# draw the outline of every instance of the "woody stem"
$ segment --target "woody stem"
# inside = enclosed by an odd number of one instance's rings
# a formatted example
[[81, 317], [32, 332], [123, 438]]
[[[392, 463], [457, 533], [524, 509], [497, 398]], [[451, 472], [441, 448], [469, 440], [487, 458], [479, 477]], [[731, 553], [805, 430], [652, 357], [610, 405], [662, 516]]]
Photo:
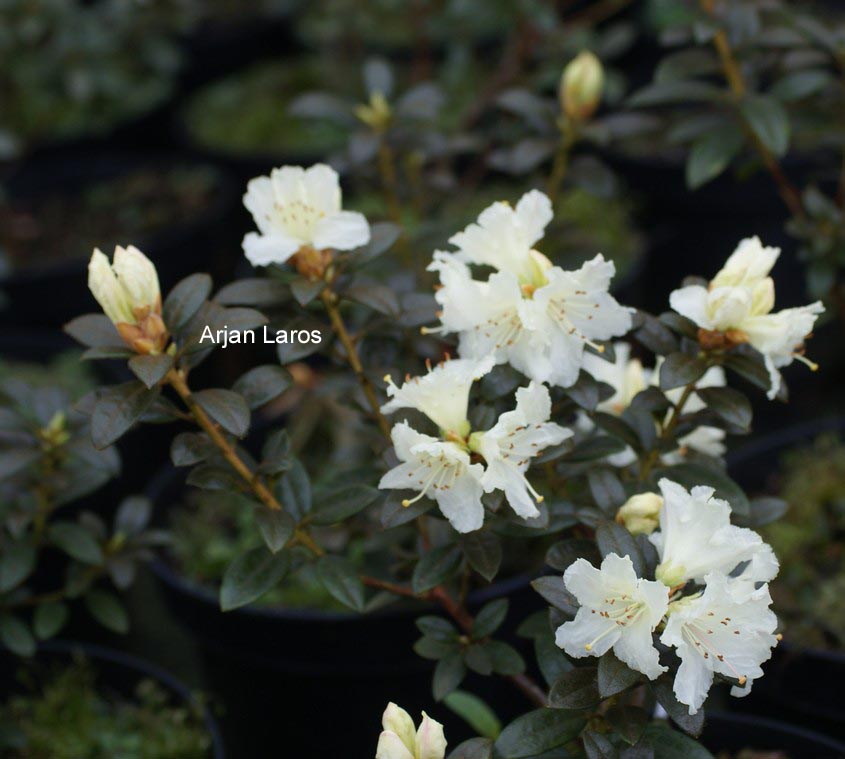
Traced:
[[[225, 437], [218, 426], [195, 400], [189, 387], [184, 372], [171, 368], [164, 380], [173, 388], [185, 405], [196, 423], [204, 430], [229, 464], [259, 500], [268, 508], [275, 511], [284, 509], [281, 504], [257, 474], [253, 473], [240, 457], [235, 448]], [[323, 555], [324, 551], [305, 530], [297, 527], [288, 545], [301, 544], [317, 556]]]

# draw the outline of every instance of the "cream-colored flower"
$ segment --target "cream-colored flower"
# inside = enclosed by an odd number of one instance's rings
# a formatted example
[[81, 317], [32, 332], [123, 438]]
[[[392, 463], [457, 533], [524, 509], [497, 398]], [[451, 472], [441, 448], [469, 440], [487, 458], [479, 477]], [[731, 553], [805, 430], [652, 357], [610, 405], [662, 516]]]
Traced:
[[633, 534], [651, 534], [658, 527], [660, 510], [663, 504], [663, 497], [656, 493], [651, 492], [633, 495], [618, 510], [616, 516], [616, 522], [622, 524]]
[[383, 715], [382, 722], [383, 731], [379, 738], [375, 759], [444, 759], [447, 745], [442, 725], [431, 718], [423, 711], [419, 729], [415, 728], [413, 720], [407, 712], [391, 702], [387, 707]]
[[131, 245], [125, 248], [119, 245], [115, 248], [113, 263], [98, 249], [94, 250], [88, 266], [88, 282], [89, 288], [108, 318], [113, 322], [124, 341], [137, 353], [152, 354], [162, 352], [169, 336], [161, 317], [162, 304], [158, 277], [155, 265], [139, 250]]
[[779, 254], [779, 249], [763, 247], [758, 237], [742, 241], [721, 270], [706, 287], [699, 285], [683, 287], [671, 293], [670, 304], [673, 309], [693, 322], [700, 328], [699, 341], [706, 346], [730, 347], [747, 342], [762, 354], [770, 377], [770, 388], [767, 396], [771, 399], [777, 395], [782, 381], [779, 370], [798, 359], [815, 369], [815, 365], [803, 357], [803, 341], [812, 330], [817, 317], [824, 309], [821, 302], [773, 313], [775, 293], [773, 280], [768, 275]]
[[251, 232], [244, 237], [243, 246], [246, 256], [255, 267], [283, 263], [299, 251], [351, 250], [366, 244], [370, 239], [370, 229], [366, 218], [360, 213], [342, 210], [339, 179], [335, 170], [325, 164], [317, 164], [307, 169], [294, 166], [285, 166], [273, 170], [269, 176], [258, 177], [249, 181], [243, 202], [254, 218], [259, 233]]

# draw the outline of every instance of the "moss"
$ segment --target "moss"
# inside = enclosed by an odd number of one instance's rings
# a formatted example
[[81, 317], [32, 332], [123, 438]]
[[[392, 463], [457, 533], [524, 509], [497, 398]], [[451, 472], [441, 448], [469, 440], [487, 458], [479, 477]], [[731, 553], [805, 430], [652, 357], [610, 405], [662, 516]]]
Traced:
[[809, 646], [845, 648], [845, 442], [834, 436], [823, 436], [809, 446], [792, 451], [783, 457], [781, 470], [780, 495], [790, 506], [783, 520], [767, 526], [763, 531], [766, 539], [773, 547], [781, 562], [780, 576], [772, 587], [778, 612], [786, 619], [788, 636]]
[[294, 64], [284, 61], [264, 62], [205, 87], [188, 104], [184, 116], [187, 128], [194, 139], [207, 146], [224, 152], [270, 154], [275, 153], [283, 155], [289, 160], [322, 157], [344, 146], [348, 135], [343, 128], [326, 120], [301, 119], [288, 114], [288, 106], [292, 99], [306, 91], [320, 89], [326, 80], [318, 63], [306, 60]]
[[6, 759], [109, 759], [204, 759], [210, 755], [211, 740], [204, 728], [198, 710], [188, 705], [172, 704], [168, 694], [159, 683], [148, 679], [138, 682], [132, 701], [107, 691], [99, 683], [92, 664], [79, 660], [68, 666], [45, 675], [23, 669], [20, 678], [26, 689], [25, 694], [12, 696], [0, 709], [0, 746]]

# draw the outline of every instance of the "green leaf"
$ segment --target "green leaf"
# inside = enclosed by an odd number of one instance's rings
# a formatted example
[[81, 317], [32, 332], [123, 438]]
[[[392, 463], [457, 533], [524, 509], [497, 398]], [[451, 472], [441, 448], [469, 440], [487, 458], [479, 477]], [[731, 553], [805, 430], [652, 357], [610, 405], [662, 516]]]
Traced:
[[223, 577], [220, 592], [220, 603], [222, 611], [229, 611], [249, 604], [256, 600], [278, 584], [287, 573], [290, 567], [290, 556], [286, 551], [275, 554], [269, 552], [262, 546], [240, 555], [229, 565]]
[[749, 430], [752, 419], [752, 408], [748, 399], [741, 393], [729, 387], [713, 387], [695, 390], [698, 397], [714, 412], [728, 423], [742, 430]]
[[698, 139], [692, 145], [686, 165], [686, 184], [691, 189], [696, 189], [710, 181], [722, 173], [738, 154], [744, 142], [743, 135], [740, 129], [731, 125], [727, 127], [709, 132]]
[[596, 531], [596, 541], [603, 558], [612, 553], [622, 556], [627, 556], [631, 559], [634, 570], [638, 577], [644, 577], [645, 567], [642, 554], [633, 536], [625, 527], [614, 522], [605, 521], [600, 524]]
[[161, 381], [174, 364], [175, 360], [173, 356], [166, 354], [159, 354], [157, 355], [135, 355], [128, 361], [128, 365], [131, 370], [144, 384], [150, 390]]
[[278, 483], [276, 488], [277, 494], [283, 506], [293, 517], [298, 523], [312, 510], [312, 495], [310, 479], [307, 472], [301, 462], [297, 459], [293, 459], [288, 470]]
[[127, 351], [127, 347], [111, 320], [103, 314], [87, 314], [75, 318], [64, 326], [63, 331], [88, 348], [111, 349], [119, 351]]
[[243, 396], [230, 390], [216, 388], [212, 389], [202, 390], [192, 394], [193, 400], [216, 422], [225, 430], [239, 438], [244, 437], [249, 430], [250, 420], [250, 410]]
[[492, 531], [478, 530], [463, 536], [462, 541], [463, 552], [471, 568], [477, 572], [489, 582], [493, 581], [499, 570], [502, 559], [502, 548], [500, 539]]
[[26, 624], [19, 618], [7, 613], [0, 613], [0, 642], [13, 653], [19, 656], [28, 657], [34, 655], [36, 648], [36, 641]]
[[126, 634], [129, 629], [129, 619], [127, 611], [120, 600], [113, 594], [102, 590], [97, 589], [89, 591], [83, 599], [89, 612], [101, 625], [114, 632], [120, 634]]
[[382, 492], [375, 488], [361, 484], [356, 484], [332, 492], [320, 498], [320, 502], [313, 512], [310, 521], [314, 524], [324, 526], [338, 523], [360, 512], [382, 498]]
[[624, 691], [641, 681], [642, 677], [639, 673], [631, 669], [617, 658], [611, 650], [599, 658], [598, 671], [598, 688], [601, 698], [608, 698]]
[[477, 737], [465, 741], [456, 747], [449, 755], [448, 759], [493, 759], [493, 744], [490, 739]]
[[632, 107], [640, 107], [675, 103], [712, 102], [725, 97], [725, 92], [720, 88], [708, 83], [692, 80], [671, 80], [650, 84], [632, 94], [628, 99], [627, 104]]
[[115, 532], [119, 532], [126, 536], [134, 536], [139, 534], [148, 526], [152, 512], [152, 504], [148, 498], [141, 496], [131, 496], [124, 499], [120, 504], [115, 514], [114, 525]]
[[822, 90], [834, 80], [829, 72], [822, 69], [806, 69], [804, 70], [791, 72], [779, 79], [770, 89], [770, 94], [780, 100], [789, 102], [803, 99]]
[[218, 450], [214, 444], [208, 437], [206, 433], [194, 432], [181, 432], [172, 440], [170, 452], [171, 458], [174, 465], [178, 467], [191, 466], [203, 461], [216, 454]]
[[500, 735], [502, 728], [499, 720], [491, 708], [482, 700], [476, 696], [464, 691], [456, 690], [445, 697], [444, 704], [457, 715], [466, 721], [475, 732], [484, 737], [494, 740]]
[[515, 648], [504, 642], [495, 640], [489, 642], [487, 646], [491, 660], [493, 672], [503, 676], [512, 676], [524, 673], [526, 666], [524, 659]]
[[565, 588], [563, 578], [559, 576], [545, 576], [536, 579], [531, 582], [532, 587], [552, 605], [570, 615], [574, 615], [577, 611], [578, 607], [577, 599]]
[[788, 511], [789, 505], [787, 502], [781, 499], [772, 497], [761, 497], [750, 500], [750, 507], [749, 516], [735, 520], [745, 526], [755, 528], [760, 527], [778, 520]]
[[495, 750], [502, 759], [521, 759], [533, 756], [565, 744], [578, 737], [586, 721], [580, 716], [568, 715], [556, 709], [541, 708], [522, 715], [505, 727], [495, 743]]
[[550, 686], [574, 667], [556, 644], [554, 634], [548, 629], [542, 634], [534, 639], [534, 648], [536, 660], [545, 681]]
[[37, 461], [41, 458], [42, 453], [39, 449], [19, 447], [0, 452], [0, 480], [8, 478], [16, 474]]
[[397, 316], [400, 310], [400, 306], [396, 295], [392, 289], [369, 280], [355, 281], [343, 291], [343, 296], [369, 307], [382, 314], [389, 316]]
[[260, 506], [255, 514], [255, 519], [265, 544], [272, 553], [278, 553], [286, 544], [292, 535], [296, 526], [294, 520], [285, 510], [273, 510]]
[[64, 603], [52, 602], [39, 605], [35, 611], [33, 621], [33, 628], [36, 636], [41, 640], [46, 640], [56, 635], [65, 624], [69, 615], [68, 607]]
[[740, 108], [742, 114], [748, 125], [760, 141], [778, 157], [782, 157], [788, 149], [790, 136], [790, 126], [788, 114], [780, 102], [773, 97], [758, 95], [753, 95], [741, 101]]
[[285, 392], [292, 385], [292, 379], [288, 371], [278, 365], [264, 365], [252, 369], [240, 377], [233, 386], [233, 391], [244, 397], [249, 408], [257, 409]]
[[597, 566], [601, 558], [594, 542], [584, 539], [572, 538], [554, 544], [548, 550], [544, 562], [550, 567], [563, 573], [577, 558], [585, 558], [592, 564]]
[[83, 563], [94, 565], [101, 565], [104, 559], [101, 548], [93, 534], [80, 525], [72, 522], [56, 522], [48, 527], [47, 535], [50, 542], [73, 558]]
[[723, 471], [696, 461], [695, 463], [684, 463], [674, 466], [658, 469], [653, 472], [653, 479], [657, 482], [661, 477], [665, 476], [689, 489], [697, 485], [706, 485], [714, 488], [717, 497], [728, 501], [733, 512], [738, 515], [747, 517], [750, 512], [750, 505], [747, 497], [742, 488]]
[[457, 652], [460, 652], [460, 647], [457, 640], [443, 640], [426, 635], [416, 641], [413, 647], [414, 651], [420, 657], [431, 660], [438, 661]]
[[605, 718], [614, 730], [618, 734], [630, 745], [636, 744], [647, 724], [647, 715], [642, 709], [630, 706], [616, 705], [606, 712]]
[[700, 743], [672, 729], [668, 725], [655, 722], [645, 728], [644, 735], [652, 745], [654, 750], [654, 759], [714, 759], [713, 755]]
[[195, 273], [178, 282], [169, 293], [164, 301], [162, 314], [165, 324], [172, 333], [176, 332], [186, 325], [197, 312], [210, 295], [212, 287], [212, 278], [206, 273]]
[[696, 715], [690, 715], [688, 706], [678, 701], [673, 690], [673, 680], [672, 673], [668, 673], [649, 683], [654, 696], [672, 720], [685, 732], [695, 737], [700, 735], [704, 725], [704, 710], [699, 709]]
[[292, 463], [290, 456], [290, 441], [286, 430], [277, 430], [268, 437], [262, 449], [262, 460], [259, 468], [262, 473], [275, 475], [288, 470]]
[[477, 614], [474, 621], [471, 634], [473, 638], [478, 639], [484, 638], [490, 636], [499, 628], [506, 618], [509, 604], [508, 600], [503, 598], [492, 601], [486, 604]]
[[319, 579], [334, 599], [358, 612], [362, 612], [364, 608], [364, 587], [358, 575], [358, 570], [352, 562], [345, 558], [337, 556], [323, 556], [318, 561], [317, 566]]
[[35, 567], [36, 551], [32, 543], [27, 540], [22, 539], [7, 545], [0, 556], [0, 593], [6, 592], [16, 587], [28, 577]]
[[626, 492], [616, 473], [606, 468], [596, 468], [588, 471], [587, 475], [590, 489], [597, 506], [608, 516], [613, 516], [616, 512], [626, 501]]
[[616, 748], [610, 740], [603, 734], [595, 732], [591, 730], [585, 730], [581, 737], [586, 755], [588, 759], [618, 759], [619, 754]]
[[576, 667], [562, 675], [552, 686], [549, 696], [549, 704], [552, 708], [561, 709], [586, 709], [598, 703], [601, 699], [599, 695], [597, 684], [597, 670], [593, 667]]
[[473, 643], [466, 648], [464, 652], [464, 660], [467, 666], [473, 671], [483, 676], [490, 676], [493, 672], [492, 647], [487, 643]]
[[660, 367], [659, 375], [660, 387], [664, 391], [694, 383], [703, 376], [708, 367], [707, 362], [703, 357], [693, 356], [681, 352], [668, 355]]
[[219, 305], [234, 305], [258, 307], [275, 306], [286, 302], [289, 298], [288, 284], [276, 279], [262, 277], [239, 280], [228, 284], [219, 290], [214, 299]]
[[437, 702], [441, 701], [456, 689], [464, 679], [467, 671], [460, 652], [455, 652], [440, 659], [435, 668], [432, 684], [433, 697]]
[[92, 439], [97, 449], [103, 449], [115, 442], [133, 426], [159, 396], [159, 388], [150, 390], [140, 381], [131, 382], [105, 388], [96, 403], [92, 417], [91, 426]]
[[453, 624], [444, 618], [432, 615], [426, 615], [417, 619], [415, 623], [420, 632], [426, 635], [442, 641], [454, 641], [458, 639], [459, 633]]
[[301, 306], [305, 307], [325, 289], [325, 282], [322, 280], [313, 281], [304, 277], [297, 277], [290, 282], [290, 290], [296, 300]]
[[421, 594], [445, 582], [457, 568], [461, 557], [460, 549], [452, 545], [432, 549], [423, 555], [415, 567], [412, 578], [412, 587], [415, 593]]

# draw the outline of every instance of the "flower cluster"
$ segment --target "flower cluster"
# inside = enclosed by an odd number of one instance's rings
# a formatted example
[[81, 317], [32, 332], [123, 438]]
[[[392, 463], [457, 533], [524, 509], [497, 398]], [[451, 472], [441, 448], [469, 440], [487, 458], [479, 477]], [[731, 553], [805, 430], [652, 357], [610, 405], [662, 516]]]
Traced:
[[392, 438], [396, 454], [402, 463], [385, 474], [379, 484], [380, 488], [419, 491], [415, 499], [402, 501], [407, 506], [425, 496], [433, 498], [452, 525], [458, 532], [470, 532], [481, 528], [484, 519], [483, 494], [501, 488], [514, 512], [527, 519], [539, 514], [532, 497], [538, 502], [544, 500], [524, 477], [530, 461], [547, 447], [559, 444], [572, 435], [571, 431], [549, 421], [552, 401], [545, 385], [532, 381], [528, 387], [517, 389], [515, 410], [502, 414], [490, 430], [473, 432], [467, 417], [471, 384], [489, 372], [494, 366], [493, 356], [481, 360], [454, 359], [443, 362], [421, 377], [410, 378], [399, 388], [387, 376], [389, 401], [381, 410], [386, 413], [410, 407], [422, 412], [438, 427], [439, 437], [419, 433], [404, 420], [393, 427]]
[[824, 309], [820, 301], [805, 306], [773, 312], [775, 297], [774, 283], [769, 274], [781, 252], [778, 248], [764, 247], [757, 236], [742, 241], [708, 286], [692, 285], [671, 292], [670, 303], [675, 311], [694, 322], [699, 327], [698, 338], [702, 346], [708, 349], [734, 346], [747, 343], [763, 355], [770, 380], [769, 399], [774, 398], [779, 392], [782, 380], [779, 370], [798, 358], [815, 370], [816, 365], [803, 357], [803, 342], [812, 329], [817, 317]]
[[772, 550], [755, 531], [730, 524], [730, 504], [714, 497], [713, 488], [698, 486], [689, 491], [664, 477], [659, 483], [663, 501], [659, 513], [659, 529], [648, 536], [661, 559], [653, 580], [638, 577], [630, 557], [609, 553], [598, 569], [581, 557], [564, 572], [564, 583], [581, 605], [574, 619], [557, 628], [556, 643], [572, 657], [600, 656], [611, 649], [628, 666], [654, 680], [665, 671], [652, 635], [661, 626], [660, 643], [674, 647], [681, 660], [674, 682], [675, 695], [694, 715], [702, 705], [717, 673], [735, 682], [732, 694], [741, 697], [749, 692], [753, 681], [763, 675], [761, 664], [769, 658], [778, 638], [767, 582], [776, 576], [779, 566]]
[[[525, 194], [513, 209], [505, 202], [496, 202], [481, 213], [477, 222], [449, 239], [459, 250], [452, 252], [436, 251], [429, 270], [439, 272], [441, 287], [435, 296], [442, 307], [440, 327], [426, 331], [458, 333], [461, 357], [480, 359], [492, 354], [497, 364], [509, 363], [532, 380], [569, 388], [578, 378], [587, 344], [602, 352], [596, 342], [622, 335], [631, 328], [631, 313], [607, 292], [616, 267], [599, 254], [575, 271], [563, 271], [534, 248], [552, 217], [551, 201], [536, 189]], [[474, 279], [469, 265], [489, 266], [495, 270], [486, 281]]]

